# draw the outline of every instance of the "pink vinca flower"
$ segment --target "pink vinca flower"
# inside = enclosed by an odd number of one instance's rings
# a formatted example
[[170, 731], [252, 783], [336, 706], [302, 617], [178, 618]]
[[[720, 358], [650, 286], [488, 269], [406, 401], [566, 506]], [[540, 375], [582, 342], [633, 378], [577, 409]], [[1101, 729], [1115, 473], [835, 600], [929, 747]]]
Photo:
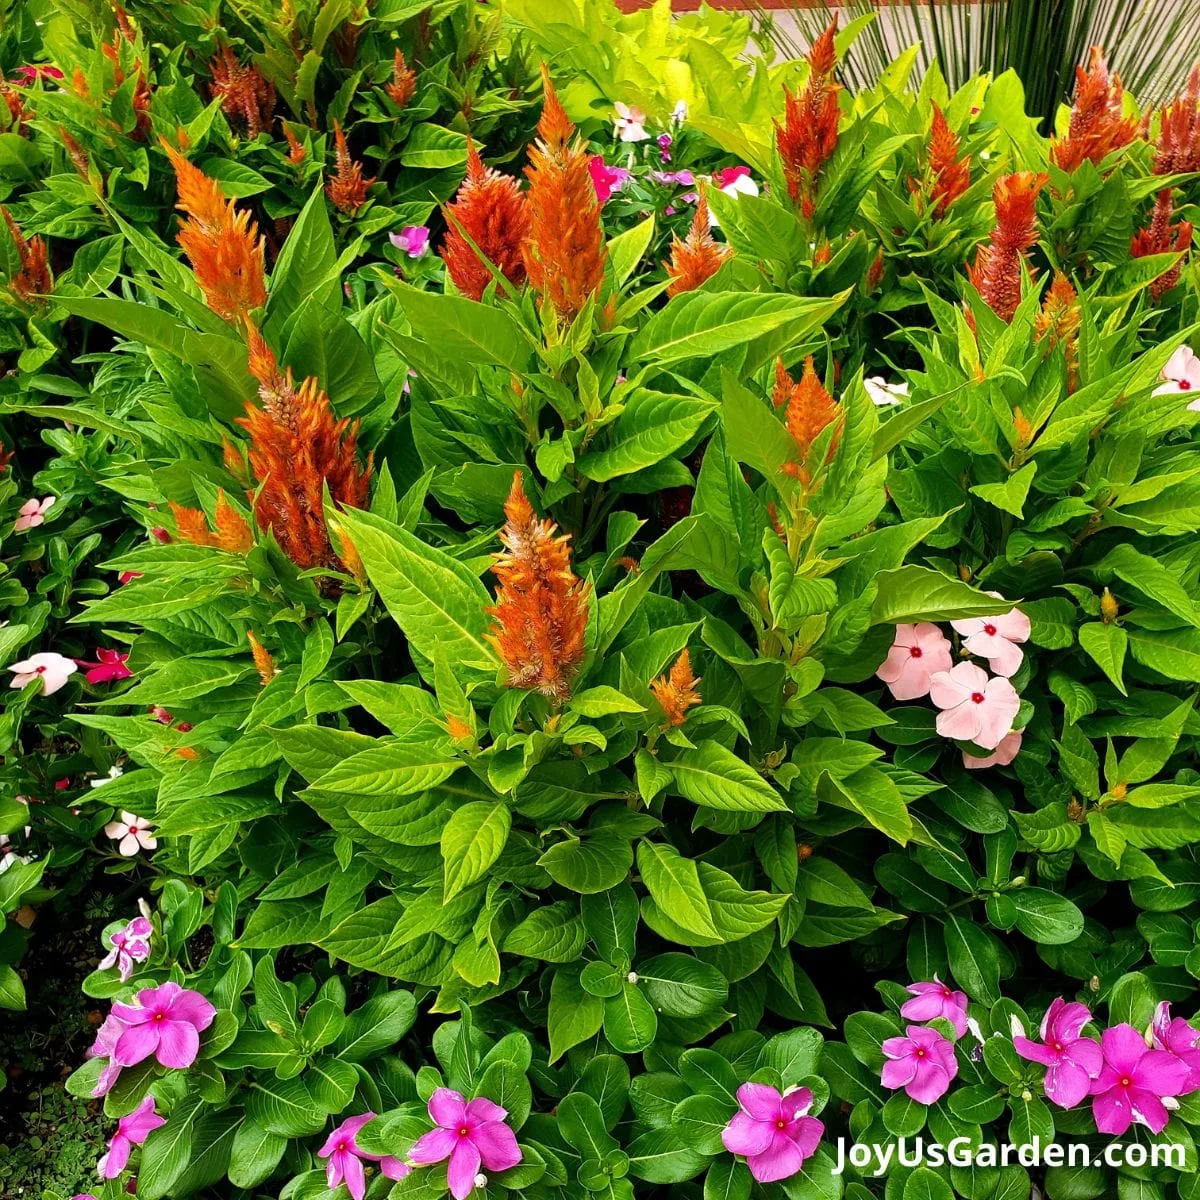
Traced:
[[124, 586], [135, 579], [143, 577], [143, 572], [127, 570], [120, 573], [118, 577], [118, 584]]
[[86, 670], [86, 682], [95, 684], [122, 680], [131, 677], [132, 673], [126, 665], [129, 654], [110, 649], [98, 647], [96, 651], [97, 662], [89, 662], [82, 660], [75, 660], [79, 667]]
[[137, 854], [139, 849], [154, 850], [157, 846], [157, 839], [153, 832], [155, 827], [149, 822], [134, 814], [122, 810], [119, 820], [110, 822], [104, 826], [105, 835], [118, 842], [118, 852], [125, 857], [131, 857]]
[[963, 750], [963, 763], [965, 768], [975, 770], [1008, 765], [1014, 760], [1021, 748], [1023, 737], [1023, 731], [1013, 731], [1006, 735], [991, 754], [985, 757], [973, 756]]
[[515, 1135], [505, 1122], [507, 1111], [486, 1098], [478, 1097], [468, 1102], [460, 1093], [444, 1087], [435, 1090], [428, 1103], [428, 1113], [438, 1127], [419, 1138], [406, 1158], [415, 1165], [427, 1165], [448, 1159], [447, 1182], [454, 1200], [465, 1200], [475, 1186], [481, 1165], [489, 1171], [501, 1171], [518, 1164], [523, 1159]]
[[936, 730], [942, 736], [950, 739], [971, 742], [986, 750], [995, 750], [1010, 732], [1020, 707], [1020, 698], [1010, 682], [1002, 677], [989, 677], [983, 669], [971, 663], [962, 662], [947, 671], [935, 672], [930, 679], [930, 698], [940, 710], [936, 720]]
[[100, 961], [97, 968], [102, 970], [117, 965], [122, 982], [127, 981], [133, 973], [134, 965], [147, 960], [150, 954], [150, 941], [153, 930], [151, 922], [145, 916], [137, 916], [123, 928], [113, 933], [110, 938], [111, 946], [110, 952]]
[[25, 532], [44, 523], [46, 514], [55, 502], [55, 497], [49, 496], [39, 501], [35, 499], [28, 500], [23, 503], [14, 524], [14, 533]]
[[950, 670], [952, 664], [951, 643], [936, 625], [926, 622], [915, 624], [900, 624], [896, 626], [894, 642], [885, 660], [876, 674], [888, 687], [896, 700], [909, 700], [926, 696], [930, 690], [930, 678], [933, 673]]
[[1157, 1005], [1151, 1029], [1154, 1048], [1172, 1054], [1189, 1068], [1189, 1075], [1186, 1085], [1178, 1094], [1185, 1095], [1200, 1090], [1200, 1049], [1197, 1045], [1200, 1040], [1200, 1032], [1183, 1018], [1170, 1018], [1170, 1003], [1165, 1001]]
[[926, 1105], [933, 1104], [945, 1094], [958, 1071], [953, 1044], [937, 1030], [909, 1024], [905, 1036], [885, 1040], [881, 1047], [886, 1059], [881, 1076], [882, 1084], [892, 1090], [903, 1088], [910, 1099]]
[[1186, 407], [1192, 411], [1200, 411], [1200, 367], [1200, 358], [1187, 346], [1180, 346], [1172, 355], [1162, 370], [1161, 376], [1164, 382], [1153, 391], [1154, 395], [1172, 394], [1197, 396]]
[[195, 1061], [199, 1048], [199, 1034], [212, 1024], [216, 1010], [204, 996], [193, 990], [184, 989], [174, 982], [167, 982], [157, 987], [139, 991], [134, 1005], [115, 1003], [111, 1012], [127, 1026], [116, 1041], [113, 1058], [124, 1067], [134, 1066], [153, 1055], [161, 1066], [177, 1069], [187, 1068]]
[[95, 1041], [86, 1054], [86, 1058], [100, 1058], [108, 1060], [102, 1069], [91, 1095], [96, 1098], [106, 1095], [114, 1085], [123, 1068], [114, 1058], [116, 1044], [126, 1027], [120, 1019], [110, 1013], [98, 1030]]
[[430, 237], [430, 229], [425, 226], [405, 226], [397, 233], [390, 233], [389, 238], [392, 245], [404, 251], [410, 258], [415, 259], [423, 257], [429, 251]]
[[365, 1186], [364, 1160], [378, 1163], [383, 1176], [395, 1181], [402, 1179], [411, 1172], [411, 1167], [394, 1157], [374, 1155], [359, 1148], [355, 1139], [361, 1128], [376, 1116], [372, 1111], [345, 1119], [332, 1133], [318, 1152], [318, 1157], [328, 1159], [326, 1166], [327, 1186], [331, 1192], [344, 1181], [353, 1200], [363, 1200]]
[[1046, 1096], [1062, 1109], [1072, 1108], [1087, 1096], [1103, 1065], [1103, 1054], [1099, 1044], [1081, 1035], [1081, 1031], [1091, 1020], [1091, 1014], [1085, 1005], [1058, 997], [1052, 1002], [1043, 1019], [1040, 1028], [1041, 1045], [1021, 1035], [1014, 1036], [1014, 1046], [1021, 1057], [1046, 1066], [1044, 1088]]
[[14, 675], [9, 688], [22, 688], [36, 680], [41, 680], [43, 694], [48, 696], [60, 690], [77, 668], [73, 660], [54, 652], [39, 652], [27, 659], [12, 665], [8, 668]]
[[[722, 193], [735, 198], [744, 195], [755, 196], [759, 195], [759, 187], [751, 176], [750, 167], [738, 166], [718, 170], [712, 177], [714, 183]], [[710, 209], [709, 218], [710, 227], [715, 228], [720, 227], [716, 216]]]
[[13, 71], [15, 80], [24, 86], [30, 86], [39, 78], [61, 81], [64, 77], [62, 70], [50, 64], [22, 65]]
[[165, 1124], [165, 1119], [155, 1113], [155, 1098], [148, 1094], [134, 1112], [119, 1119], [117, 1130], [110, 1141], [107, 1153], [98, 1160], [97, 1169], [101, 1178], [108, 1180], [116, 1179], [126, 1167], [133, 1146], [144, 1143], [149, 1133]]
[[911, 983], [907, 989], [914, 998], [905, 1002], [900, 1009], [900, 1015], [910, 1020], [927, 1022], [939, 1018], [945, 1018], [952, 1024], [958, 1037], [964, 1036], [968, 1028], [967, 1012], [968, 998], [964, 992], [951, 989], [947, 984], [941, 982], [935, 975], [934, 981]]
[[645, 129], [646, 114], [635, 106], [627, 105], [621, 102], [616, 102], [614, 106], [617, 115], [614, 121], [614, 134], [623, 142], [629, 143], [647, 140], [650, 136]]
[[819, 1120], [809, 1116], [813, 1101], [812, 1092], [806, 1088], [792, 1089], [782, 1094], [766, 1084], [747, 1082], [737, 1089], [739, 1108], [722, 1132], [722, 1143], [731, 1154], [745, 1157], [751, 1176], [760, 1183], [770, 1183], [792, 1177], [800, 1171], [806, 1159], [813, 1155], [824, 1132], [824, 1124]]
[[1094, 1118], [1098, 1131], [1121, 1136], [1135, 1123], [1144, 1125], [1156, 1134], [1162, 1132], [1169, 1120], [1169, 1111], [1163, 1099], [1176, 1097], [1186, 1090], [1190, 1075], [1190, 1067], [1171, 1053], [1148, 1047], [1142, 1035], [1131, 1025], [1123, 1023], [1104, 1030], [1101, 1040], [1104, 1064], [1091, 1087]]
[[603, 206], [617, 191], [618, 193], [632, 174], [628, 169], [608, 166], [601, 155], [594, 155], [589, 158], [588, 166], [597, 199]]
[[[1024, 656], [1018, 644], [1027, 641], [1031, 632], [1030, 618], [1015, 607], [1002, 615], [951, 621], [951, 625], [963, 638], [963, 647], [971, 654], [987, 660], [992, 671], [1001, 676], [1010, 677], [1018, 671]], [[998, 599], [1002, 598], [999, 593], [987, 593]]]

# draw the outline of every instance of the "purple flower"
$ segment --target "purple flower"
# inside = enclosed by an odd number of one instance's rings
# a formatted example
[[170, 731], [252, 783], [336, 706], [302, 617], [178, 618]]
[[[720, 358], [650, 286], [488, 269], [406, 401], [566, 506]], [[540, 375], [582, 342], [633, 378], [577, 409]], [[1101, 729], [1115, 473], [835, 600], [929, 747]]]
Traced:
[[602, 205], [608, 201], [614, 193], [620, 191], [624, 184], [630, 177], [631, 173], [628, 169], [608, 166], [601, 155], [592, 155], [588, 163], [589, 171], [598, 200]]
[[122, 1066], [114, 1058], [116, 1043], [127, 1026], [110, 1012], [98, 1030], [95, 1041], [86, 1054], [87, 1058], [103, 1058], [109, 1060], [101, 1071], [95, 1087], [91, 1094], [93, 1098], [104, 1096], [111, 1090], [122, 1070]]
[[1047, 1066], [1043, 1089], [1047, 1097], [1064, 1109], [1074, 1107], [1087, 1096], [1103, 1065], [1103, 1054], [1098, 1043], [1081, 1036], [1081, 1029], [1091, 1021], [1091, 1014], [1085, 1005], [1076, 1002], [1068, 1003], [1060, 996], [1052, 1002], [1041, 1023], [1040, 1034], [1043, 1044], [1037, 1044], [1022, 1036], [1014, 1036], [1014, 1047], [1022, 1058]]
[[1095, 1124], [1101, 1133], [1123, 1135], [1133, 1123], [1143, 1124], [1156, 1134], [1165, 1128], [1169, 1120], [1169, 1112], [1163, 1101], [1163, 1097], [1177, 1097], [1188, 1086], [1190, 1067], [1169, 1052], [1149, 1048], [1141, 1034], [1131, 1025], [1123, 1023], [1103, 1031], [1101, 1043], [1105, 1063], [1091, 1086]]
[[670, 152], [673, 140], [669, 133], [659, 134], [656, 140], [659, 148], [662, 162], [668, 164], [671, 160], [671, 156]]
[[958, 1037], [964, 1036], [968, 1028], [967, 1015], [968, 998], [964, 992], [952, 990], [949, 986], [939, 981], [935, 975], [934, 981], [913, 983], [907, 989], [915, 998], [905, 1002], [900, 1011], [900, 1015], [911, 1020], [927, 1022], [937, 1018], [945, 1018], [952, 1024]]
[[806, 1088], [791, 1089], [782, 1094], [774, 1088], [761, 1083], [747, 1082], [737, 1089], [739, 1108], [721, 1133], [723, 1145], [732, 1154], [745, 1157], [753, 1178], [760, 1183], [770, 1183], [789, 1178], [800, 1171], [806, 1159], [813, 1155], [824, 1131], [824, 1123], [808, 1115], [813, 1103], [812, 1092]]
[[122, 929], [111, 935], [111, 951], [98, 963], [98, 969], [106, 969], [114, 965], [118, 966], [120, 977], [123, 982], [128, 980], [133, 972], [134, 964], [146, 961], [150, 953], [150, 940], [153, 928], [149, 920], [143, 916], [137, 916]]
[[1177, 1094], [1184, 1095], [1200, 1090], [1200, 1050], [1196, 1047], [1200, 1038], [1200, 1033], [1183, 1018], [1170, 1018], [1170, 1003], [1165, 1001], [1157, 1005], [1151, 1030], [1155, 1049], [1168, 1052], [1188, 1066], [1190, 1074], [1186, 1086]]
[[127, 1165], [133, 1146], [143, 1144], [150, 1132], [165, 1124], [165, 1119], [155, 1113], [155, 1098], [148, 1094], [134, 1112], [119, 1119], [117, 1130], [109, 1142], [108, 1151], [98, 1160], [97, 1169], [101, 1178], [111, 1180], [119, 1176]]
[[383, 1175], [396, 1182], [411, 1173], [411, 1167], [394, 1157], [373, 1155], [358, 1147], [355, 1140], [357, 1134], [376, 1114], [367, 1112], [346, 1119], [332, 1132], [318, 1153], [318, 1157], [328, 1159], [326, 1170], [328, 1188], [332, 1191], [344, 1181], [353, 1200], [362, 1200], [365, 1192], [365, 1177], [362, 1160], [377, 1162]]
[[161, 1066], [178, 1069], [187, 1068], [195, 1061], [199, 1048], [199, 1034], [212, 1024], [216, 1009], [206, 998], [196, 991], [184, 989], [174, 982], [166, 982], [158, 987], [138, 991], [135, 1005], [114, 1004], [112, 1012], [126, 1027], [117, 1040], [112, 1058], [123, 1067], [134, 1066], [153, 1055]]
[[881, 1048], [887, 1060], [883, 1065], [881, 1081], [885, 1087], [894, 1090], [903, 1088], [911, 1099], [926, 1105], [933, 1104], [945, 1094], [958, 1071], [953, 1044], [936, 1030], [910, 1024], [906, 1029], [906, 1036], [893, 1038], [884, 1041]]
[[672, 172], [664, 172], [660, 171], [652, 172], [652, 176], [657, 182], [665, 184], [677, 184], [692, 187], [695, 183], [694, 173], [686, 168]]
[[491, 1171], [501, 1171], [518, 1164], [523, 1159], [514, 1134], [505, 1122], [507, 1111], [486, 1098], [478, 1097], [468, 1102], [460, 1093], [447, 1088], [437, 1088], [428, 1102], [429, 1115], [437, 1127], [417, 1140], [407, 1157], [414, 1165], [428, 1165], [448, 1159], [447, 1182], [454, 1200], [465, 1200], [475, 1186], [481, 1165]]
[[410, 258], [415, 259], [421, 258], [429, 251], [430, 235], [430, 229], [425, 226], [406, 226], [401, 229], [399, 233], [390, 233], [389, 239], [393, 246], [404, 251]]

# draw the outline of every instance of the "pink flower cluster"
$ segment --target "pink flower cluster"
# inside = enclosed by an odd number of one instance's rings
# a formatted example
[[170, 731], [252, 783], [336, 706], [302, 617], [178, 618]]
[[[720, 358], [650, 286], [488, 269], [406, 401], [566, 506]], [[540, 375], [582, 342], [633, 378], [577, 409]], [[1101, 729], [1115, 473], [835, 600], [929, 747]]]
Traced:
[[92, 1094], [97, 1098], [109, 1092], [124, 1068], [135, 1066], [152, 1056], [162, 1067], [184, 1069], [191, 1066], [199, 1053], [199, 1035], [212, 1024], [217, 1010], [202, 994], [167, 981], [158, 987], [139, 990], [133, 1004], [114, 1003], [86, 1057], [107, 1059]]
[[117, 965], [122, 982], [127, 981], [133, 973], [134, 965], [147, 960], [150, 954], [150, 940], [154, 927], [145, 915], [139, 915], [109, 937], [111, 950], [97, 965], [102, 970]]
[[135, 1111], [119, 1119], [117, 1130], [109, 1142], [108, 1150], [97, 1162], [97, 1171], [101, 1178], [108, 1180], [116, 1179], [125, 1169], [133, 1146], [144, 1143], [149, 1133], [165, 1124], [165, 1118], [155, 1113], [155, 1098], [148, 1094]]
[[353, 1200], [363, 1200], [366, 1185], [363, 1161], [377, 1162], [382, 1175], [394, 1181], [399, 1181], [411, 1173], [411, 1167], [395, 1157], [375, 1155], [361, 1149], [355, 1139], [362, 1127], [375, 1117], [375, 1113], [369, 1111], [345, 1120], [333, 1131], [317, 1154], [319, 1158], [327, 1159], [326, 1172], [328, 1189], [332, 1191], [344, 1182]]
[[[884, 1040], [881, 1048], [885, 1057], [881, 1078], [883, 1085], [893, 1090], [903, 1089], [911, 1099], [923, 1104], [933, 1104], [945, 1094], [958, 1071], [953, 1042], [937, 1030], [918, 1025], [907, 1025], [904, 1036]], [[900, 1015], [910, 1020], [928, 1022], [941, 1018], [949, 1021], [958, 1037], [964, 1036], [970, 1026], [967, 1015], [968, 997], [938, 980], [935, 974], [934, 980], [910, 984], [907, 989], [913, 997], [901, 1006]]]
[[407, 1155], [407, 1161], [417, 1167], [447, 1161], [447, 1185], [455, 1200], [465, 1200], [476, 1187], [485, 1187], [487, 1180], [480, 1170], [501, 1171], [521, 1163], [522, 1154], [513, 1131], [506, 1123], [507, 1111], [486, 1097], [477, 1097], [469, 1101], [459, 1092], [443, 1087], [435, 1090], [428, 1102], [428, 1112], [436, 1128], [418, 1138]]
[[928, 695], [938, 710], [936, 730], [943, 737], [991, 751], [986, 757], [963, 751], [963, 763], [970, 770], [1011, 763], [1021, 747], [1022, 733], [1012, 728], [1020, 708], [1020, 698], [1010, 680], [1024, 661], [1020, 644], [1028, 640], [1031, 630], [1030, 618], [1015, 607], [1004, 615], [950, 621], [952, 628], [960, 635], [962, 650], [986, 661], [994, 676], [974, 662], [952, 663], [952, 644], [938, 626], [929, 622], [897, 625], [893, 645], [876, 673], [897, 700], [914, 700]]
[[1121, 1136], [1135, 1123], [1144, 1125], [1157, 1135], [1165, 1128], [1179, 1097], [1200, 1090], [1200, 1032], [1182, 1018], [1171, 1019], [1169, 1002], [1158, 1005], [1147, 1037], [1126, 1022], [1104, 1029], [1098, 1042], [1081, 1034], [1092, 1017], [1085, 1005], [1056, 998], [1047, 1011], [1040, 1028], [1041, 1043], [1033, 1042], [1014, 1029], [1014, 1046], [1021, 1057], [1045, 1066], [1044, 1092], [1058, 1107], [1073, 1108], [1090, 1096], [1098, 1132]]
[[771, 1183], [790, 1178], [801, 1170], [805, 1161], [814, 1154], [824, 1131], [824, 1123], [810, 1115], [814, 1097], [809, 1089], [800, 1087], [790, 1088], [782, 1093], [767, 1084], [748, 1082], [737, 1088], [739, 1107], [721, 1133], [723, 1144], [730, 1153], [745, 1158], [752, 1177], [759, 1183]]

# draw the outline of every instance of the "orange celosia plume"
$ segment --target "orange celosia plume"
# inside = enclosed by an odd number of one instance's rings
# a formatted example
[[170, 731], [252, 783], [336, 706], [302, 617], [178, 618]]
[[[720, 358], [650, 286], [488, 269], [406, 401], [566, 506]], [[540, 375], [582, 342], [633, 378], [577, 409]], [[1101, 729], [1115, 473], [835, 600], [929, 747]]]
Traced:
[[[521, 287], [527, 277], [522, 248], [529, 233], [530, 217], [528, 205], [516, 179], [484, 166], [473, 143], [469, 141], [467, 174], [454, 199], [446, 208], [448, 230], [439, 251], [449, 274], [461, 293], [473, 300], [479, 301], [494, 277], [479, 255], [495, 266], [514, 288]], [[471, 247], [473, 241], [479, 252]]]
[[1200, 171], [1200, 65], [1190, 72], [1186, 92], [1161, 110], [1159, 136], [1154, 168], [1156, 174], [1164, 175]]
[[1046, 174], [1025, 171], [1006, 175], [997, 180], [993, 192], [996, 214], [996, 224], [992, 231], [989, 243], [978, 248], [975, 261], [969, 272], [971, 281], [990, 308], [1005, 321], [1011, 321], [1021, 298], [1021, 276], [1026, 253], [1037, 241], [1036, 198], [1048, 179]]
[[223, 490], [219, 490], [215, 510], [214, 530], [210, 531], [205, 514], [200, 510], [181, 506], [172, 501], [170, 505], [181, 540], [196, 545], [215, 547], [231, 553], [244, 553], [254, 546], [253, 535], [249, 525], [241, 515], [228, 501]]
[[253, 632], [248, 630], [247, 637], [251, 649], [252, 657], [262, 685], [265, 686], [270, 683], [277, 673], [273, 658]]
[[1076, 291], [1065, 275], [1056, 271], [1053, 281], [1044, 298], [1040, 312], [1035, 321], [1035, 341], [1048, 340], [1050, 347], [1062, 345], [1065, 353], [1068, 377], [1068, 390], [1074, 392], [1078, 379], [1078, 336], [1081, 316]]
[[353, 216], [366, 200], [368, 188], [375, 182], [375, 178], [364, 178], [362, 165], [351, 157], [341, 123], [334, 119], [335, 147], [335, 171], [326, 188], [329, 198], [339, 210]]
[[218, 182], [208, 177], [166, 142], [163, 146], [175, 170], [178, 186], [178, 206], [189, 218], [182, 224], [177, 240], [191, 262], [196, 279], [210, 308], [226, 321], [239, 322], [266, 303], [266, 293], [263, 243], [249, 213], [238, 211], [232, 200], [226, 200]]
[[696, 687], [703, 680], [693, 676], [688, 649], [685, 648], [668, 673], [652, 681], [649, 686], [671, 726], [680, 726], [685, 723], [688, 709], [702, 702], [702, 697]]
[[790, 197], [799, 206], [806, 219], [811, 219], [814, 213], [818, 174], [837, 148], [839, 121], [838, 96], [841, 89], [832, 76], [837, 61], [834, 41], [838, 19], [834, 18], [806, 55], [811, 70], [808, 82], [799, 93], [785, 92], [784, 124], [775, 123], [776, 140]]
[[574, 130], [543, 67], [545, 100], [538, 128], [539, 138], [530, 153], [528, 202], [530, 215], [530, 232], [522, 250], [530, 283], [550, 301], [560, 319], [569, 323], [602, 285], [606, 255], [598, 201], [588, 164], [588, 156], [578, 141], [571, 141]]
[[405, 56], [398, 47], [394, 55], [392, 80], [385, 85], [385, 92], [394, 104], [403, 110], [415, 95], [417, 77], [416, 72], [408, 66]]
[[249, 463], [259, 487], [252, 497], [255, 517], [261, 529], [270, 529], [289, 558], [303, 569], [320, 566], [337, 569], [344, 564], [354, 570], [353, 550], [345, 546], [340, 560], [332, 545], [323, 512], [323, 487], [327, 485], [332, 499], [337, 505], [361, 508], [367, 504], [371, 471], [370, 455], [365, 470], [359, 464], [356, 444], [358, 423], [334, 417], [328, 397], [311, 376], [295, 387], [290, 369], [281, 373], [275, 358], [257, 330], [247, 322], [250, 373], [258, 380], [262, 407], [247, 403], [246, 416], [237, 421], [250, 434]]
[[732, 248], [718, 242], [712, 237], [706, 198], [702, 193], [697, 204], [690, 230], [686, 239], [673, 237], [670, 260], [664, 265], [670, 280], [667, 290], [668, 297], [695, 290], [715, 274], [732, 253]]
[[934, 212], [936, 217], [942, 217], [950, 205], [968, 189], [970, 182], [970, 155], [959, 158], [960, 144], [959, 138], [949, 126], [939, 106], [934, 102], [932, 124], [928, 147], [928, 161], [932, 178], [931, 197], [935, 204]]
[[[1137, 258], [1155, 254], [1187, 251], [1192, 246], [1193, 224], [1185, 220], [1173, 222], [1174, 205], [1172, 189], [1164, 187], [1157, 195], [1151, 221], [1148, 225], [1137, 231], [1131, 242], [1130, 257]], [[1182, 264], [1177, 263], [1151, 282], [1149, 288], [1151, 297], [1155, 302], [1178, 283]]]
[[1064, 171], [1073, 171], [1085, 161], [1097, 164], [1109, 153], [1132, 142], [1139, 134], [1139, 123], [1136, 118], [1124, 118], [1123, 113], [1123, 86], [1118, 75], [1111, 75], [1101, 47], [1092, 47], [1087, 69], [1076, 67], [1076, 89], [1066, 138], [1055, 140], [1051, 148], [1051, 160]]
[[8, 279], [8, 288], [19, 301], [25, 304], [39, 304], [43, 302], [41, 298], [53, 290], [53, 282], [48, 263], [48, 248], [43, 238], [39, 234], [27, 239], [5, 206], [0, 205], [0, 210], [17, 252], [19, 267]]
[[499, 582], [495, 605], [488, 610], [496, 621], [490, 639], [508, 670], [508, 686], [539, 691], [560, 705], [569, 696], [573, 678], [583, 658], [589, 610], [589, 588], [573, 573], [568, 536], [555, 537], [556, 524], [537, 518], [525, 494], [521, 472], [517, 470], [505, 507], [506, 523], [499, 535], [505, 549], [492, 568]]
[[241, 65], [229, 46], [225, 46], [208, 64], [212, 79], [210, 94], [214, 99], [219, 98], [222, 112], [231, 124], [236, 122], [243, 127], [248, 137], [253, 138], [270, 126], [275, 104], [275, 87], [261, 75], [256, 65]]
[[[133, 93], [130, 102], [135, 118], [135, 124], [130, 136], [139, 141], [145, 140], [151, 129], [150, 107], [151, 103], [151, 90], [139, 56], [132, 64], [135, 81]], [[122, 41], [136, 47], [138, 37], [121, 5], [113, 5], [117, 28], [114, 32], [112, 42], [101, 44], [101, 51], [113, 64], [114, 89], [120, 88], [128, 78], [120, 62]], [[82, 80], [82, 73], [76, 68], [76, 80]], [[81, 93], [86, 97], [86, 82]]]
[[[784, 423], [797, 448], [800, 462], [785, 464], [784, 471], [806, 483], [810, 482], [803, 462], [817, 438], [832, 422], [842, 423], [842, 411], [825, 388], [815, 371], [813, 355], [808, 355], [805, 360], [802, 378], [796, 383], [785, 369], [781, 359], [777, 359], [775, 383], [772, 396], [775, 407], [785, 407]], [[841, 435], [840, 427], [835, 431], [829, 446], [827, 461], [832, 458]]]

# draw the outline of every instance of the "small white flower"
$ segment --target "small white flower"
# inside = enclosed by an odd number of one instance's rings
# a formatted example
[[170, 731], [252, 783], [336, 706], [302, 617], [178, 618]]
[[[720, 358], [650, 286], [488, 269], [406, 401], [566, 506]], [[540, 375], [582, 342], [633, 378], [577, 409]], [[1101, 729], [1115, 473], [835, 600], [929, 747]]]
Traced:
[[120, 820], [108, 823], [104, 828], [105, 835], [118, 842], [117, 850], [123, 857], [131, 857], [137, 854], [139, 849], [154, 850], [157, 846], [157, 840], [153, 833], [154, 825], [127, 811], [121, 811]]
[[1013, 1038], [1019, 1037], [1024, 1038], [1027, 1036], [1025, 1027], [1016, 1015], [1013, 1013], [1010, 1017], [1010, 1033]]
[[11, 665], [8, 669], [13, 673], [14, 677], [10, 683], [10, 688], [23, 688], [29, 683], [40, 678], [44, 695], [50, 695], [62, 688], [70, 676], [78, 669], [75, 661], [55, 652], [40, 652], [23, 661]]
[[685, 100], [681, 99], [676, 102], [673, 109], [671, 118], [672, 124], [681, 125], [686, 121], [688, 114], [688, 106]]
[[631, 984], [638, 984], [638, 976], [635, 971], [630, 971], [627, 976], [627, 981]]
[[474, 1179], [474, 1187], [480, 1189], [486, 1188], [488, 1183], [487, 1177], [482, 1173], [476, 1175]]
[[97, 788], [102, 786], [111, 780], [119, 777], [124, 774], [121, 767], [115, 765], [109, 768], [107, 776], [90, 781], [90, 788]]
[[617, 101], [614, 106], [618, 115], [614, 122], [614, 134], [623, 142], [629, 143], [647, 140], [650, 136], [645, 128], [646, 114], [635, 106], [630, 106]]
[[888, 407], [898, 405], [909, 394], [909, 387], [908, 382], [890, 383], [882, 376], [865, 377], [863, 382], [868, 395], [877, 407]]
[[0, 875], [17, 863], [27, 864], [34, 860], [29, 856], [24, 856], [18, 855], [13, 851], [9, 850], [0, 856]]

